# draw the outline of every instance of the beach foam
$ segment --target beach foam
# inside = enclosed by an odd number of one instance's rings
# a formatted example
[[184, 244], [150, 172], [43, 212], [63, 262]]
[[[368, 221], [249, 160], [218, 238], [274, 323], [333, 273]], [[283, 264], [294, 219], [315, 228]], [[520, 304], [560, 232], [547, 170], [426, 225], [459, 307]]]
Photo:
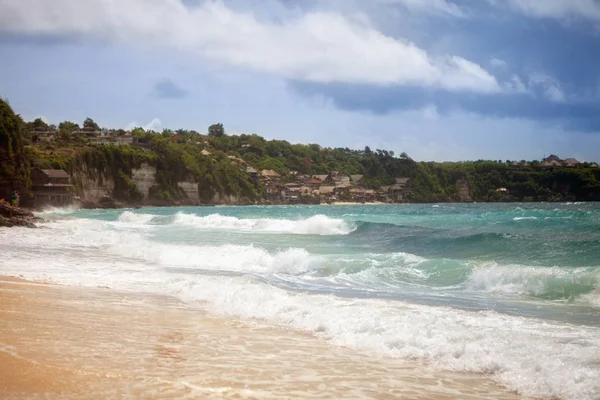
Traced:
[[[30, 279], [49, 279], [61, 283], [86, 286], [105, 286], [123, 290], [171, 295], [187, 302], [203, 304], [215, 312], [265, 320], [271, 323], [304, 330], [325, 337], [333, 343], [393, 358], [426, 359], [439, 369], [490, 374], [501, 383], [526, 395], [584, 400], [596, 399], [600, 389], [600, 355], [595, 349], [600, 348], [600, 331], [596, 328], [501, 314], [491, 311], [471, 312], [447, 307], [418, 305], [405, 302], [309, 293], [301, 290], [285, 290], [272, 284], [270, 279], [282, 275], [294, 283], [294, 275], [301, 275], [303, 284], [322, 283], [324, 278], [346, 282], [351, 289], [358, 278], [375, 285], [377, 274], [395, 274], [392, 278], [427, 280], [434, 269], [423, 267], [434, 260], [403, 252], [381, 255], [367, 253], [327, 256], [296, 247], [269, 249], [251, 244], [172, 243], [157, 240], [149, 230], [118, 230], [113, 222], [81, 219], [54, 221], [36, 230], [21, 228], [0, 231], [0, 248], [4, 257], [0, 271], [5, 274], [22, 275]], [[552, 286], [555, 280], [591, 279], [584, 268], [569, 276], [557, 269], [478, 264], [467, 279], [467, 287], [481, 292], [544, 293], [539, 282]], [[214, 214], [204, 217], [178, 213], [171, 223], [191, 226], [196, 229], [245, 230], [330, 235], [348, 227], [343, 220], [319, 216], [296, 221], [277, 219], [242, 219]], [[120, 214], [118, 223], [148, 225], [153, 215], [132, 216], [130, 211]], [[342, 264], [356, 265], [358, 259], [366, 260], [364, 266], [355, 271], [345, 268]], [[327, 272], [327, 266], [333, 259], [343, 267]]]

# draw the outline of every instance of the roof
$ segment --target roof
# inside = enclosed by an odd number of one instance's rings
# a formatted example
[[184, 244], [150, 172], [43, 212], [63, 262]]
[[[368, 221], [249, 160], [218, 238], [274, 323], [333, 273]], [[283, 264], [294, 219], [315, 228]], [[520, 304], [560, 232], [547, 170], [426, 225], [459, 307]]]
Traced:
[[391, 191], [398, 190], [404, 190], [404, 185], [398, 184], [394, 184], [389, 187], [389, 190], [393, 190]]
[[321, 181], [325, 181], [329, 176], [330, 175], [314, 175], [313, 177], [320, 180]]
[[573, 158], [568, 158], [564, 160], [564, 163], [568, 165], [576, 165], [580, 163], [577, 159]]
[[308, 183], [309, 184], [320, 184], [321, 182], [321, 180], [315, 178], [311, 178]]
[[232, 155], [228, 156], [227, 157], [227, 158], [232, 160], [237, 161], [241, 163], [244, 163], [245, 165], [245, 161], [242, 159]]
[[558, 166], [562, 165], [561, 163], [555, 160], [550, 160], [552, 161], [542, 161], [540, 165], [545, 167], [548, 166]]
[[354, 175], [350, 175], [351, 181], [354, 182], [358, 182], [362, 179], [364, 175], [358, 174]]
[[553, 154], [551, 154], [551, 155], [544, 159], [544, 161], [549, 161], [547, 162], [554, 161], [562, 161], [559, 157]]
[[356, 188], [350, 190], [350, 193], [364, 193], [365, 191], [364, 189]]
[[43, 169], [42, 172], [50, 178], [64, 178], [69, 179], [70, 175], [65, 172], [64, 170], [52, 169]]
[[323, 194], [331, 194], [334, 192], [335, 186], [320, 186], [319, 189], [320, 193]]
[[258, 171], [252, 167], [251, 166], [247, 166], [246, 171], [247, 173], [252, 174], [258, 173]]
[[410, 179], [411, 178], [405, 177], [396, 177], [395, 180], [396, 184], [406, 184]]
[[387, 192], [390, 188], [392, 186], [381, 186], [380, 189]]
[[206, 156], [210, 156], [211, 154], [210, 152], [205, 149], [204, 148], [201, 152], [202, 155]]
[[262, 176], [269, 177], [280, 177], [280, 176], [276, 171], [272, 170], [262, 170], [261, 172]]
[[336, 185], [337, 188], [347, 188], [353, 186], [350, 182], [341, 182]]

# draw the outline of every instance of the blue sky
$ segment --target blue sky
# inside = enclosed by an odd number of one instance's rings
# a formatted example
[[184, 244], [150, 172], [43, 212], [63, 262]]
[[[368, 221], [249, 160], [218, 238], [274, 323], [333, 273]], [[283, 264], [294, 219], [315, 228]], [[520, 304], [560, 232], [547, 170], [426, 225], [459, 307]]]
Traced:
[[106, 127], [187, 128], [205, 132], [208, 125], [220, 121], [230, 133], [253, 133], [294, 142], [316, 142], [326, 146], [386, 148], [398, 152], [405, 151], [417, 160], [536, 159], [551, 154], [600, 162], [600, 1], [596, 0], [105, 0], [0, 0], [0, 93], [26, 119], [41, 117], [54, 124], [67, 119], [81, 123], [87, 116]]

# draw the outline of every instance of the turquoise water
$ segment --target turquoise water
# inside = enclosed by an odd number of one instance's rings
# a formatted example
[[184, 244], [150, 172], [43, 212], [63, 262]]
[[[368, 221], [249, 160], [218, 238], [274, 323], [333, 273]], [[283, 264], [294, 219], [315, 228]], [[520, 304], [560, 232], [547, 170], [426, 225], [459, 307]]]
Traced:
[[339, 344], [391, 357], [424, 358], [444, 369], [492, 374], [498, 381], [525, 394], [570, 399], [600, 399], [600, 205], [589, 203], [557, 204], [475, 204], [154, 208], [131, 210], [55, 210], [43, 213], [50, 221], [38, 230], [0, 231], [0, 248], [7, 255], [0, 271], [76, 285], [99, 285], [129, 290], [165, 293], [211, 310], [311, 331]]

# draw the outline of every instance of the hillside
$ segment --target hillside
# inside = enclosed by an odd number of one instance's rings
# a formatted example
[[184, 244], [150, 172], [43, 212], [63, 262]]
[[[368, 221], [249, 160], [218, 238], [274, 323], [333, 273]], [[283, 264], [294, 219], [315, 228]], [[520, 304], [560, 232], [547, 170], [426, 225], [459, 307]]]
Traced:
[[600, 168], [593, 164], [557, 161], [547, 162], [480, 161], [451, 163], [415, 162], [405, 152], [398, 155], [391, 151], [376, 149], [323, 148], [317, 144], [291, 144], [286, 141], [265, 139], [257, 135], [227, 135], [221, 123], [211, 126], [206, 134], [185, 130], [154, 132], [137, 128], [131, 131], [100, 129], [94, 121], [87, 119], [81, 128], [77, 124], [66, 121], [55, 127], [38, 120], [25, 124], [10, 108], [6, 102], [1, 102], [2, 116], [0, 123], [0, 157], [3, 157], [0, 189], [6, 191], [18, 186], [23, 193], [28, 191], [30, 168], [63, 169], [71, 175], [78, 196], [91, 207], [107, 199], [119, 205], [222, 204], [293, 203], [314, 203], [340, 200], [402, 202], [518, 201], [600, 201]]

